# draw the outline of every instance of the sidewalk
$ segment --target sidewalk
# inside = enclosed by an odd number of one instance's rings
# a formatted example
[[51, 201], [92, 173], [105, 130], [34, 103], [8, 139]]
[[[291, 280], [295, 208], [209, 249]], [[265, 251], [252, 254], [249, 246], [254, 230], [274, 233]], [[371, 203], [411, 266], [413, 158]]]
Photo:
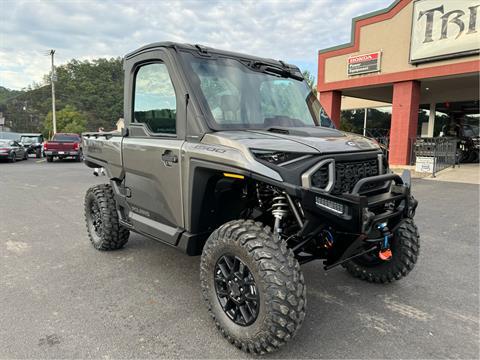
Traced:
[[464, 183], [480, 185], [480, 164], [459, 164], [461, 165], [454, 168], [451, 167], [443, 170], [437, 173], [435, 179], [430, 176], [423, 178], [429, 180], [433, 180], [451, 182]]
[[404, 169], [410, 170], [413, 178], [421, 178], [427, 180], [431, 180], [451, 182], [464, 183], [480, 185], [480, 164], [460, 164], [460, 166], [456, 165], [455, 168], [450, 167], [441, 171], [437, 173], [435, 177], [428, 173], [421, 173], [415, 172], [415, 166], [392, 166], [391, 170], [398, 174], [402, 173]]

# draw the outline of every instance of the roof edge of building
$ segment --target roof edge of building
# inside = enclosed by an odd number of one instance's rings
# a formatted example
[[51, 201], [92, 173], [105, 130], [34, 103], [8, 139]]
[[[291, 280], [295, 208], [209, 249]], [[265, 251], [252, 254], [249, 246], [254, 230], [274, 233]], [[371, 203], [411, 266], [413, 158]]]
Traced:
[[318, 54], [321, 54], [340, 49], [347, 48], [355, 44], [355, 36], [356, 22], [369, 18], [388, 13], [398, 5], [402, 0], [395, 0], [392, 4], [385, 8], [378, 10], [362, 15], [356, 17], [352, 19], [351, 30], [350, 42], [318, 50]]

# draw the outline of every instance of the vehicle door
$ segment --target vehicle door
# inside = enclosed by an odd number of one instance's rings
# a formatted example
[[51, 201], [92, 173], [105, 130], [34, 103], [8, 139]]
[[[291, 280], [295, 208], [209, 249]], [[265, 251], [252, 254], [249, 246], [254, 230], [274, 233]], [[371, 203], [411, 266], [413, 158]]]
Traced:
[[17, 141], [13, 141], [12, 144], [12, 146], [15, 152], [17, 160], [18, 159], [22, 159], [24, 156], [25, 150], [23, 146], [18, 142]]
[[123, 139], [122, 152], [129, 211], [128, 218], [136, 230], [168, 243], [175, 244], [184, 226], [181, 181], [181, 149], [184, 142], [184, 107], [181, 102], [184, 96], [178, 82], [172, 81], [172, 68], [166, 53], [160, 50], [148, 55], [150, 59], [145, 60], [145, 55], [132, 69], [131, 84], [127, 85], [130, 90], [131, 116], [128, 135]]

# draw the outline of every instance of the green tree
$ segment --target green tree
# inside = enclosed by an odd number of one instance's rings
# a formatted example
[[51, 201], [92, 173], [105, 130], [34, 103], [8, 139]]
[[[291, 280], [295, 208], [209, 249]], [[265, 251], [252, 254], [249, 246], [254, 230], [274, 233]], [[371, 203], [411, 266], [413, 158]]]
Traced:
[[[90, 61], [81, 61], [74, 59], [68, 63], [56, 69], [57, 80], [56, 87], [58, 106], [72, 105], [85, 114], [87, 118], [87, 128], [90, 130], [95, 130], [100, 127], [107, 129], [113, 128], [118, 118], [123, 117], [123, 71], [121, 58], [113, 58], [111, 59], [97, 59]], [[49, 81], [48, 75], [45, 80]]]
[[307, 70], [303, 70], [302, 74], [310, 88], [311, 88], [314, 95], [317, 96], [317, 86], [315, 77]]
[[13, 90], [0, 86], [0, 106], [5, 104], [8, 100], [16, 97], [22, 94], [22, 91]]
[[[86, 120], [85, 126], [87, 130], [95, 130], [101, 127], [108, 129], [114, 128], [116, 121], [123, 116], [123, 71], [121, 58], [101, 59], [89, 61], [80, 61], [73, 58], [69, 63], [56, 67], [56, 109], [62, 109], [68, 106], [73, 106], [83, 115]], [[43, 120], [51, 110], [51, 97], [50, 74], [45, 74], [42, 84], [34, 83], [21, 91], [13, 91], [0, 87], [0, 111], [4, 113], [7, 123], [14, 131], [23, 132], [38, 132], [43, 131]]]
[[357, 109], [353, 110], [345, 110], [341, 111], [340, 130], [350, 132], [361, 134], [363, 133], [364, 109]]
[[[87, 121], [85, 115], [78, 111], [72, 106], [68, 105], [61, 110], [56, 112], [56, 122], [57, 132], [75, 133], [79, 134], [86, 131], [86, 127]], [[48, 137], [53, 133], [52, 112], [50, 111], [46, 117], [43, 124], [43, 132], [44, 136]]]

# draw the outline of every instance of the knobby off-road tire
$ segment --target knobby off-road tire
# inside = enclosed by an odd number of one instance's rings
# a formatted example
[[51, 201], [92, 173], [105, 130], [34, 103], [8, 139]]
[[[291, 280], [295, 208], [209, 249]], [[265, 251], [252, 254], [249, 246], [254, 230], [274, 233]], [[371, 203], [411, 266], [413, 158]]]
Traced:
[[106, 184], [99, 184], [88, 189], [85, 198], [85, 216], [88, 235], [91, 242], [96, 249], [104, 251], [120, 249], [127, 243], [129, 235], [129, 230], [122, 227], [119, 223], [118, 214], [116, 209], [114, 195], [110, 185]]
[[348, 262], [344, 266], [352, 276], [374, 283], [388, 283], [406, 276], [414, 267], [418, 259], [420, 247], [418, 229], [412, 219], [407, 219], [399, 226], [390, 242], [392, 254], [391, 261], [383, 261], [379, 259], [374, 261], [367, 257], [361, 257]]
[[[303, 275], [291, 249], [287, 249], [285, 241], [274, 238], [269, 228], [251, 220], [236, 220], [224, 224], [212, 233], [208, 239], [203, 250], [201, 261], [201, 280], [202, 292], [210, 313], [216, 325], [225, 338], [241, 350], [252, 353], [261, 354], [274, 351], [293, 338], [304, 320], [306, 307], [306, 289]], [[217, 262], [225, 255], [233, 256], [243, 262], [253, 277], [258, 295], [258, 312], [255, 321], [247, 326], [240, 326], [227, 316], [218, 297], [214, 279]]]

